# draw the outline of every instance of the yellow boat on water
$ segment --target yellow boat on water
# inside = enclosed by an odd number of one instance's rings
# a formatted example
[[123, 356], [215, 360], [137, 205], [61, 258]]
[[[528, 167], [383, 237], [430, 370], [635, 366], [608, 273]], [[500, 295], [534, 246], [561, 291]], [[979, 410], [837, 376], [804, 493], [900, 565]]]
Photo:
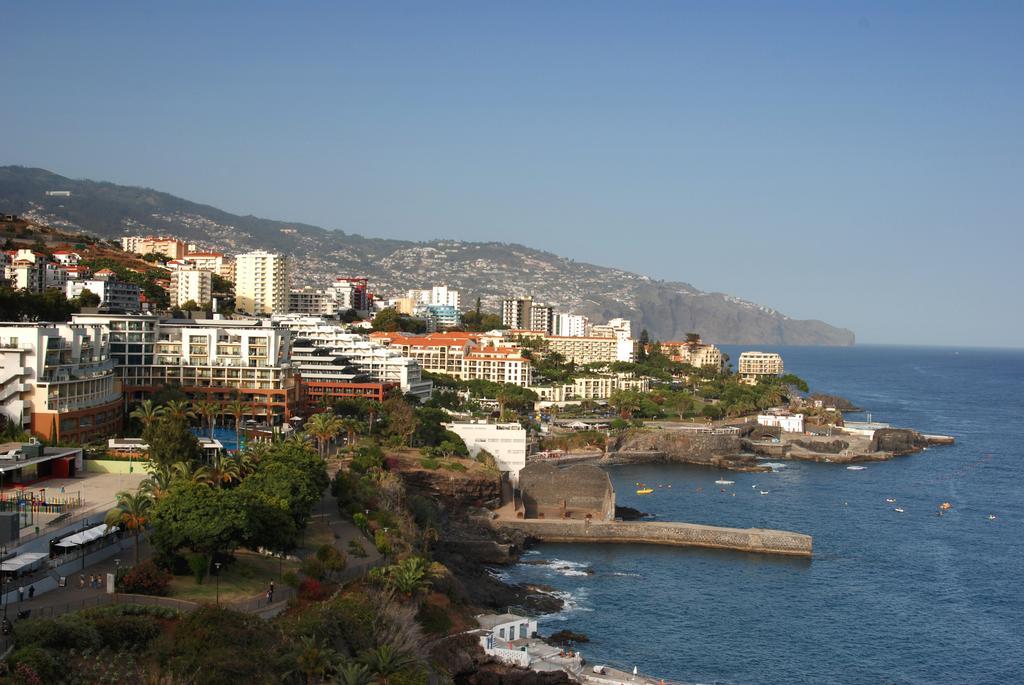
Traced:
[[644, 495], [653, 493], [653, 489], [648, 487], [646, 488], [636, 490], [636, 494], [640, 495]]

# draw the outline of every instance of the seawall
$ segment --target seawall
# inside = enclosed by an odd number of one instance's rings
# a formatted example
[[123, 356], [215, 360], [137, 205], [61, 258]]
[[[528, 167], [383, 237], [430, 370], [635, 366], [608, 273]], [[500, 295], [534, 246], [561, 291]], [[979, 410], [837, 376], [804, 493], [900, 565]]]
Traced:
[[811, 557], [813, 552], [812, 536], [789, 531], [753, 528], [741, 529], [675, 522], [582, 521], [578, 520], [508, 519], [502, 518], [490, 522], [496, 529], [518, 531], [535, 540], [543, 542], [559, 542], [645, 544], [726, 549], [746, 552]]

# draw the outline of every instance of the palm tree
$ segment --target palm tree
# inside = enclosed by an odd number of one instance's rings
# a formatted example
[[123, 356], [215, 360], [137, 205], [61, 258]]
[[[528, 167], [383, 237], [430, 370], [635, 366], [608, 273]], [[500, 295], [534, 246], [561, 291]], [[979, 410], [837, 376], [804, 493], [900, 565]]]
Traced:
[[184, 400], [168, 400], [164, 407], [164, 413], [173, 419], [177, 419], [183, 421], [187, 421], [196, 417], [196, 415], [189, 403]]
[[201, 419], [201, 425], [208, 426], [208, 437], [213, 438], [215, 417], [220, 413], [220, 408], [218, 403], [207, 400], [193, 402], [192, 409]]
[[335, 667], [334, 683], [337, 685], [369, 685], [372, 680], [372, 675], [369, 668], [365, 665], [354, 661], [346, 661]]
[[414, 597], [428, 586], [430, 579], [430, 570], [429, 563], [423, 557], [410, 557], [389, 568], [388, 573], [389, 584], [399, 593], [410, 599]]
[[187, 480], [193, 483], [206, 484], [211, 484], [208, 470], [204, 467], [195, 467], [190, 463], [183, 460], [172, 465], [171, 469], [175, 479], [179, 479]]
[[152, 400], [148, 399], [144, 401], [130, 413], [130, 418], [138, 420], [142, 425], [144, 430], [159, 418], [165, 411], [163, 407], [154, 406]]
[[140, 490], [139, 492], [133, 493], [125, 491], [117, 494], [117, 506], [107, 513], [105, 520], [107, 526], [120, 526], [132, 532], [135, 540], [135, 565], [138, 566], [140, 553], [139, 536], [141, 531], [149, 521], [149, 515], [154, 503], [153, 497], [147, 492]]
[[230, 484], [242, 478], [239, 461], [233, 458], [218, 454], [211, 461], [210, 465], [201, 469], [209, 482], [218, 487]]
[[340, 425], [340, 429], [346, 433], [346, 443], [350, 450], [354, 449], [355, 439], [358, 434], [363, 430], [363, 423], [353, 418], [346, 418], [341, 420]]
[[363, 653], [360, 659], [376, 677], [377, 682], [383, 685], [389, 685], [389, 678], [411, 666], [416, 662], [415, 658], [405, 652], [401, 651], [390, 645], [386, 644], [380, 646], [375, 649], [367, 650]]
[[155, 499], [160, 499], [168, 492], [176, 477], [176, 473], [173, 467], [165, 464], [156, 464], [150, 461], [146, 468], [150, 473], [149, 477], [144, 480], [140, 485], [140, 489], [151, 495]]
[[368, 401], [365, 405], [368, 417], [368, 434], [373, 434], [373, 433], [377, 418], [383, 409], [382, 403], [375, 401]]
[[238, 465], [239, 479], [240, 479], [252, 474], [257, 470], [259, 463], [259, 458], [258, 454], [251, 450], [247, 449], [234, 457]]
[[228, 414], [234, 417], [234, 424], [236, 436], [236, 451], [241, 449], [240, 439], [241, 431], [241, 420], [245, 413], [249, 409], [249, 405], [237, 399], [223, 405], [223, 411]]
[[299, 640], [299, 648], [295, 658], [296, 670], [303, 674], [307, 685], [311, 685], [318, 682], [322, 682], [326, 675], [333, 667], [339, 658], [339, 653], [329, 646], [324, 644], [314, 636], [302, 636]]
[[338, 436], [342, 429], [342, 422], [336, 415], [325, 412], [321, 414], [313, 414], [306, 423], [306, 432], [316, 438], [317, 446], [317, 450], [322, 458], [326, 452], [326, 448], [329, 442]]

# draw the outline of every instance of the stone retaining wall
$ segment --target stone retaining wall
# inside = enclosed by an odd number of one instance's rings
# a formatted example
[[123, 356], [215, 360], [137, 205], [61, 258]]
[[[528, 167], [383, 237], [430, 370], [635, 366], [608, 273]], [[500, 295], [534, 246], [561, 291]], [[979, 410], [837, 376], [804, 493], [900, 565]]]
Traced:
[[576, 521], [532, 520], [517, 520], [500, 519], [492, 521], [494, 528], [521, 531], [530, 537], [544, 542], [631, 543], [728, 549], [749, 552], [812, 557], [812, 536], [788, 531], [764, 529], [741, 529], [672, 522], [651, 522], [593, 521], [589, 523]]

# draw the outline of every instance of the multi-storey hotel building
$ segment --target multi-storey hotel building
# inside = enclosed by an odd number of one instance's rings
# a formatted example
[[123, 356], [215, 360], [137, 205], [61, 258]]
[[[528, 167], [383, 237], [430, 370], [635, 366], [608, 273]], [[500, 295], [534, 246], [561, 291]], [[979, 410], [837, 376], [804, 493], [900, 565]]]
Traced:
[[739, 355], [737, 373], [741, 376], [743, 381], [752, 384], [756, 383], [758, 378], [770, 376], [781, 376], [785, 370], [781, 355], [777, 353], [768, 353], [757, 351], [745, 351]]
[[299, 409], [300, 393], [298, 378], [289, 358], [289, 334], [285, 329], [257, 320], [161, 320], [154, 316], [136, 315], [76, 314], [72, 317], [75, 323], [103, 323], [109, 332], [110, 354], [115, 359], [126, 399], [131, 402], [141, 401], [165, 386], [176, 386], [192, 400], [211, 400], [222, 404], [238, 400], [248, 405], [245, 417], [274, 425], [289, 419]]
[[78, 444], [116, 433], [122, 425], [122, 397], [105, 331], [102, 326], [39, 323], [35, 325], [9, 324], [0, 324], [0, 409], [8, 420], [24, 426], [41, 439]]
[[400, 387], [403, 394], [415, 396], [423, 402], [431, 396], [433, 381], [422, 379], [422, 367], [416, 360], [404, 356], [396, 349], [391, 349], [384, 344], [361, 335], [348, 332], [343, 325], [316, 317], [290, 315], [274, 317], [275, 323], [291, 331], [293, 338], [311, 342], [315, 347], [328, 350], [347, 359], [375, 382]]
[[261, 251], [254, 251], [237, 256], [235, 264], [235, 290], [236, 310], [253, 315], [267, 315], [287, 312], [289, 304], [289, 292], [287, 259], [282, 255]]

